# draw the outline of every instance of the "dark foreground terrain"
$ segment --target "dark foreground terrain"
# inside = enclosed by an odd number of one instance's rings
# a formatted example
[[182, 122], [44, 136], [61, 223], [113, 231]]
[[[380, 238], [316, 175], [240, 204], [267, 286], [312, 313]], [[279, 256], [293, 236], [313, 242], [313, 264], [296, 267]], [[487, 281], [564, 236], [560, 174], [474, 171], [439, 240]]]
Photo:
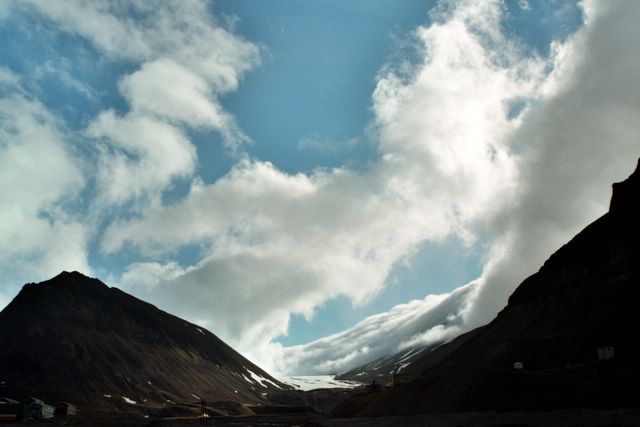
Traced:
[[363, 427], [392, 426], [415, 427], [423, 426], [434, 427], [535, 427], [605, 427], [640, 426], [640, 410], [626, 410], [622, 409], [605, 411], [589, 410], [576, 410], [539, 411], [523, 412], [509, 412], [501, 413], [493, 411], [452, 414], [436, 414], [416, 416], [393, 416], [377, 418], [357, 418], [324, 420], [316, 425], [330, 427]]
[[[425, 427], [574, 427], [627, 427], [640, 426], [640, 409], [599, 410], [579, 409], [572, 410], [504, 412], [489, 411], [464, 413], [405, 416], [392, 416], [368, 418], [328, 418], [317, 415], [302, 414], [228, 417], [212, 417], [206, 421], [209, 426], [265, 426], [276, 427], [280, 426], [321, 427], [376, 427], [380, 426]], [[133, 418], [78, 418], [76, 419], [59, 420], [43, 423], [50, 426], [89, 426], [104, 427], [108, 426], [135, 427], [177, 427], [202, 425], [199, 419], [155, 419]], [[37, 422], [4, 424], [0, 422], [1, 427], [13, 427], [43, 424]]]

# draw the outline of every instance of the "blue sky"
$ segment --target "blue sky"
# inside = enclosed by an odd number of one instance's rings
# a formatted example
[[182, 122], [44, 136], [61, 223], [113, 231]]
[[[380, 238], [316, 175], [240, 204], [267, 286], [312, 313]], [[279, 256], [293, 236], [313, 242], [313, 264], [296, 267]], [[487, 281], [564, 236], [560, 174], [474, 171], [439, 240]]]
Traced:
[[[581, 132], [591, 126], [585, 100], [608, 97], [607, 111], [625, 100], [615, 92], [595, 93], [611, 74], [620, 83], [637, 69], [632, 53], [619, 46], [622, 66], [603, 73], [581, 73], [618, 64], [596, 56], [609, 41], [602, 33], [619, 9], [565, 1], [448, 2], [407, 0], [295, 1], [191, 0], [150, 3], [113, 1], [96, 4], [9, 1], [0, 4], [0, 166], [5, 204], [0, 252], [0, 305], [7, 304], [25, 282], [45, 280], [61, 270], [79, 269], [210, 329], [260, 363], [281, 372], [334, 370], [447, 330], [452, 335], [489, 319], [503, 305], [510, 290], [565, 238], [604, 211], [607, 195], [605, 191], [637, 146], [620, 130], [635, 127], [621, 115], [597, 128], [600, 135], [610, 128], [617, 142], [606, 148]], [[333, 338], [382, 320], [389, 326], [409, 312], [436, 324], [414, 324], [382, 349], [357, 340], [343, 358], [327, 365], [313, 350], [320, 344], [331, 354]], [[607, 160], [595, 179], [586, 181], [584, 162], [569, 161], [575, 153], [591, 153]], [[513, 242], [529, 233], [540, 237], [527, 251]], [[541, 209], [569, 199], [566, 209]], [[450, 315], [427, 317], [438, 306]], [[470, 283], [479, 292], [453, 291]]]
[[286, 1], [277, 1], [266, 3], [224, 1], [216, 4], [222, 13], [238, 17], [237, 31], [251, 40], [258, 41], [265, 49], [264, 61], [260, 68], [248, 76], [243, 84], [244, 90], [231, 94], [225, 104], [238, 117], [243, 129], [255, 141], [265, 141], [250, 147], [250, 152], [257, 157], [273, 162], [277, 167], [290, 173], [308, 172], [318, 167], [335, 167], [339, 166], [364, 167], [376, 154], [375, 147], [366, 134], [366, 128], [371, 120], [370, 99], [376, 84], [377, 73], [389, 60], [414, 28], [426, 20], [429, 5], [423, 1], [405, 1], [400, 8], [388, 1], [359, 1], [347, 2], [329, 1], [305, 3]]

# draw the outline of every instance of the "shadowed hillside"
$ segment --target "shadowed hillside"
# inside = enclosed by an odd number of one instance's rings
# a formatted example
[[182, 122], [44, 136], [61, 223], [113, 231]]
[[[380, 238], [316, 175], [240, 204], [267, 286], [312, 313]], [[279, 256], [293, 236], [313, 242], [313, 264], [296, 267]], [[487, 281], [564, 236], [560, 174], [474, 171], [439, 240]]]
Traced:
[[162, 411], [171, 414], [170, 406], [187, 403], [198, 406], [200, 396], [209, 401], [228, 401], [258, 404], [269, 402], [269, 395], [279, 393], [288, 388], [236, 352], [209, 331], [162, 311], [115, 288], [110, 288], [99, 280], [87, 277], [77, 272], [64, 272], [52, 279], [38, 284], [27, 284], [16, 297], [0, 314], [0, 381], [0, 396], [19, 398], [34, 395], [53, 401], [72, 401], [84, 409], [137, 412]]
[[593, 408], [640, 407], [639, 394], [628, 392], [640, 384], [640, 347], [637, 341], [637, 308], [640, 296], [640, 161], [639, 168], [625, 181], [614, 185], [610, 211], [585, 229], [548, 259], [538, 272], [526, 279], [511, 296], [507, 305], [492, 322], [430, 352], [423, 352], [412, 361], [412, 368], [422, 372], [417, 380], [390, 390], [364, 396], [346, 403], [336, 411], [336, 415], [380, 415], [491, 410], [521, 410], [567, 408]]

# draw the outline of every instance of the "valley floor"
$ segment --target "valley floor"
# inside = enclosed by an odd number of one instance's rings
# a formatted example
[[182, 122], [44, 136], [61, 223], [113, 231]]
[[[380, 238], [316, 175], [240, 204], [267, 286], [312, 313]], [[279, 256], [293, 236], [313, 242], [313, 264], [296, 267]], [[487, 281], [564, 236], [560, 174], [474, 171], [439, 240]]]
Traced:
[[[315, 415], [292, 414], [288, 415], [272, 415], [237, 417], [220, 417], [210, 418], [207, 425], [229, 427], [233, 426], [276, 427], [379, 427], [389, 426], [412, 427], [580, 427], [640, 427], [640, 409], [593, 410], [581, 409], [522, 412], [482, 412], [451, 414], [437, 414], [413, 416], [395, 416], [371, 418], [328, 419]], [[108, 426], [131, 427], [188, 427], [201, 425], [198, 419], [82, 419], [78, 418], [48, 422], [46, 424], [53, 427], [60, 426], [87, 426], [104, 427]], [[18, 427], [42, 424], [37, 422], [23, 423], [0, 423], [0, 427]]]
[[481, 412], [450, 414], [437, 414], [414, 416], [401, 416], [373, 418], [328, 419], [316, 422], [318, 426], [327, 427], [370, 427], [387, 426], [420, 427], [538, 427], [624, 427], [640, 426], [640, 410], [633, 409], [600, 410], [573, 409], [569, 410], [520, 412]]

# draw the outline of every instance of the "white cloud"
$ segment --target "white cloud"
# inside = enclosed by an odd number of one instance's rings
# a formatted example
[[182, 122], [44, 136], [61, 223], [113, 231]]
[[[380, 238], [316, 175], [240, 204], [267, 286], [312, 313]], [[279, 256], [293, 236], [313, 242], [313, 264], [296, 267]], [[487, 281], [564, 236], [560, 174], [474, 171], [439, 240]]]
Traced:
[[101, 193], [92, 210], [100, 211], [110, 204], [122, 206], [134, 199], [138, 210], [157, 203], [161, 195], [178, 179], [191, 179], [195, 174], [197, 163], [196, 149], [186, 136], [185, 128], [212, 129], [219, 132], [230, 149], [235, 150], [247, 138], [238, 128], [233, 117], [219, 103], [219, 96], [236, 89], [243, 74], [259, 63], [259, 49], [221, 26], [205, 2], [197, 0], [176, 1], [90, 2], [35, 2], [16, 3], [17, 8], [38, 12], [54, 23], [57, 30], [88, 39], [98, 51], [112, 61], [140, 64], [134, 71], [121, 77], [118, 89], [128, 104], [130, 111], [118, 115], [112, 110], [102, 111], [88, 127], [84, 135], [95, 140], [98, 185]]
[[[144, 217], [110, 225], [101, 244], [106, 252], [116, 252], [126, 244], [147, 255], [170, 254], [182, 246], [197, 244], [210, 249], [199, 263], [184, 267], [184, 273], [159, 282], [146, 297], [185, 316], [215, 325], [215, 332], [251, 354], [273, 350], [268, 341], [286, 331], [291, 312], [311, 316], [316, 306], [341, 294], [360, 304], [381, 290], [392, 267], [411, 255], [424, 240], [438, 240], [453, 233], [470, 241], [489, 226], [491, 218], [510, 204], [517, 184], [517, 158], [511, 151], [507, 138], [519, 125], [521, 118], [509, 118], [508, 105], [512, 100], [534, 96], [542, 78], [542, 64], [535, 60], [522, 60], [507, 40], [495, 31], [500, 15], [499, 3], [481, 7], [469, 4], [474, 14], [464, 8], [456, 9], [448, 21], [418, 31], [426, 59], [407, 77], [388, 72], [381, 77], [373, 97], [381, 160], [362, 174], [342, 169], [291, 176], [262, 161], [242, 161], [226, 176], [211, 185], [194, 184], [188, 196], [180, 202], [147, 210]], [[488, 37], [495, 50], [484, 47], [481, 37]], [[184, 297], [176, 305], [176, 295]]]
[[166, 264], [162, 264], [158, 262], [139, 262], [130, 264], [122, 275], [119, 282], [120, 286], [127, 287], [141, 287], [147, 290], [152, 290], [163, 280], [172, 279], [186, 273], [176, 262], [170, 262]]
[[1, 311], [9, 304], [10, 300], [11, 299], [7, 296], [0, 293], [0, 311]]
[[0, 65], [0, 84], [3, 88], [3, 90], [12, 91], [16, 91], [22, 93], [23, 91], [20, 84], [20, 79], [13, 73], [8, 69]]
[[0, 204], [0, 269], [7, 280], [42, 280], [64, 269], [79, 269], [90, 272], [86, 257], [87, 230], [78, 218], [68, 215], [62, 205], [75, 197], [85, 184], [81, 167], [71, 150], [65, 143], [58, 119], [38, 102], [26, 98], [18, 78], [6, 69], [0, 69], [0, 90], [6, 95], [0, 99]]
[[[379, 240], [388, 238], [384, 232], [388, 222], [394, 222], [376, 199], [366, 200], [364, 205], [358, 206], [358, 194], [368, 194], [363, 181], [357, 181], [351, 174], [306, 176], [301, 174], [293, 176], [282, 173], [269, 164], [245, 162], [238, 166], [226, 177], [211, 185], [195, 185], [185, 201], [169, 207], [158, 208], [141, 221], [135, 221], [113, 226], [107, 231], [103, 246], [110, 251], [117, 250], [125, 241], [143, 251], [170, 252], [177, 246], [206, 241], [212, 246], [208, 256], [182, 276], [158, 288], [165, 290], [149, 297], [158, 299], [175, 300], [174, 295], [187, 293], [199, 297], [184, 300], [184, 307], [176, 309], [192, 316], [211, 319], [219, 333], [226, 337], [251, 342], [252, 337], [273, 337], [285, 333], [289, 311], [311, 315], [313, 308], [330, 296], [345, 294], [356, 300], [362, 300], [374, 293], [385, 277], [397, 251], [392, 242], [386, 246]], [[360, 224], [363, 213], [378, 224]]]
[[112, 110], [107, 110], [99, 115], [87, 129], [87, 135], [102, 142], [97, 177], [101, 192], [99, 197], [110, 203], [123, 203], [132, 198], [138, 198], [144, 195], [150, 195], [155, 201], [174, 178], [190, 177], [195, 170], [197, 158], [195, 147], [178, 128], [142, 115], [131, 113], [119, 118]]
[[221, 132], [226, 144], [233, 148], [247, 139], [235, 123], [232, 116], [225, 112], [218, 99], [220, 95], [236, 90], [243, 74], [258, 64], [260, 59], [258, 47], [225, 29], [214, 17], [206, 2], [200, 0], [83, 2], [45, 2], [33, 1], [19, 5], [24, 8], [32, 8], [54, 22], [59, 30], [86, 38], [111, 60], [142, 64], [138, 70], [123, 78], [119, 90], [129, 103], [133, 112], [149, 113], [164, 119], [194, 127], [211, 127]]
[[175, 120], [186, 123], [194, 127], [203, 126], [208, 126], [220, 129], [225, 128], [230, 118], [210, 96], [210, 89], [205, 79], [171, 59], [163, 57], [143, 64], [139, 70], [125, 77], [120, 83], [120, 90], [129, 102], [134, 113], [149, 113], [170, 120]]
[[[495, 213], [490, 229], [497, 237], [489, 253], [482, 277], [477, 280], [473, 292], [464, 304], [454, 305], [451, 311], [464, 318], [452, 329], [437, 322], [417, 337], [432, 338], [434, 334], [458, 332], [470, 329], [492, 319], [516, 286], [528, 275], [538, 269], [546, 258], [582, 228], [606, 211], [610, 195], [610, 184], [625, 178], [634, 168], [640, 149], [637, 138], [640, 113], [639, 90], [635, 82], [640, 66], [640, 48], [634, 43], [638, 30], [634, 22], [640, 11], [636, 3], [595, 7], [589, 2], [587, 8], [589, 25], [564, 44], [555, 46], [554, 71], [538, 90], [544, 101], [536, 109], [526, 112], [511, 132], [492, 137], [504, 144], [506, 149], [513, 147], [520, 152], [513, 166], [517, 168], [517, 191]], [[372, 360], [371, 344], [378, 341], [369, 339], [356, 327], [354, 337], [356, 344], [341, 351], [346, 342], [338, 335], [321, 340], [323, 350], [317, 357], [305, 345], [284, 349], [283, 353], [295, 359], [280, 369], [295, 367], [304, 371], [333, 371], [336, 367], [353, 368], [364, 360]], [[419, 121], [447, 121], [447, 110], [432, 112], [427, 105], [417, 105], [418, 126], [406, 128], [408, 123], [394, 111], [403, 105], [399, 100], [422, 99], [415, 86], [392, 80], [401, 90], [392, 90], [392, 102], [384, 102], [382, 112], [377, 115], [386, 120], [385, 112], [393, 111], [391, 130], [397, 128], [400, 143], [419, 133]], [[392, 310], [381, 329], [385, 330], [394, 324]], [[443, 144], [437, 150], [439, 154], [450, 155], [449, 144]], [[392, 332], [384, 337], [395, 343], [398, 335]], [[322, 366], [322, 362], [334, 354], [333, 364]], [[464, 159], [466, 154], [453, 152], [452, 159]], [[457, 131], [453, 125], [452, 142], [455, 147]], [[488, 133], [477, 130], [480, 141]], [[438, 165], [448, 165], [445, 160]]]
[[518, 3], [518, 5], [522, 10], [529, 11], [532, 9], [528, 0], [519, 0]]
[[495, 31], [499, 26], [500, 6], [487, 2], [480, 6], [476, 3], [455, 9], [452, 17], [446, 23], [418, 29], [417, 33], [424, 46], [425, 63], [419, 65], [409, 81], [393, 73], [382, 76], [373, 95], [374, 109], [380, 133], [380, 149], [391, 172], [392, 178], [404, 187], [400, 190], [415, 200], [426, 200], [441, 196], [440, 204], [449, 204], [463, 225], [473, 218], [486, 218], [509, 202], [510, 194], [517, 184], [516, 157], [509, 144], [508, 137], [522, 122], [507, 115], [509, 103], [515, 100], [534, 96], [541, 81], [543, 64], [535, 59], [520, 58], [507, 39]]
[[[3, 197], [2, 230], [5, 237], [0, 244], [0, 260], [15, 280], [45, 279], [65, 268], [89, 273], [87, 243], [114, 211], [126, 216], [158, 203], [162, 194], [178, 179], [193, 179], [197, 164], [196, 148], [187, 137], [187, 128], [208, 128], [220, 132], [226, 144], [234, 150], [246, 138], [237, 128], [233, 119], [221, 106], [217, 97], [236, 89], [243, 74], [259, 63], [259, 48], [233, 34], [216, 20], [206, 2], [196, 0], [115, 2], [48, 2], [32, 1], [3, 3], [1, 12], [16, 17], [36, 13], [50, 21], [45, 33], [54, 38], [58, 30], [88, 40], [107, 61], [123, 63], [135, 71], [121, 77], [119, 89], [131, 109], [119, 114], [108, 108], [95, 116], [83, 132], [63, 134], [64, 120], [52, 115], [20, 85], [19, 78], [6, 68], [0, 68], [0, 83], [2, 87], [2, 144], [0, 154]], [[69, 74], [67, 64], [63, 58], [58, 61], [41, 64], [32, 70], [31, 77], [37, 79], [47, 73], [55, 73], [64, 83], [88, 96], [100, 96], [98, 92], [76, 80]], [[78, 194], [86, 183], [97, 183], [97, 194]], [[74, 150], [71, 140], [84, 142], [82, 149]]]
[[17, 7], [38, 11], [57, 25], [60, 30], [88, 39], [97, 48], [114, 59], [123, 59], [138, 62], [144, 62], [163, 56], [171, 56], [187, 66], [200, 65], [218, 90], [236, 90], [240, 74], [251, 68], [258, 60], [256, 46], [232, 34], [215, 19], [206, 2], [199, 0], [144, 0], [95, 2], [31, 1], [15, 2]]
[[513, 142], [526, 150], [520, 165], [522, 180], [519, 201], [501, 216], [497, 225], [501, 231], [483, 275], [485, 283], [468, 315], [471, 326], [488, 321], [505, 302], [507, 297], [524, 278], [538, 269], [546, 258], [585, 226], [607, 210], [612, 183], [624, 179], [632, 172], [640, 153], [638, 138], [640, 113], [640, 86], [636, 83], [640, 68], [640, 47], [635, 41], [640, 34], [637, 23], [640, 12], [640, 4], [634, 1], [610, 3], [600, 3], [586, 2], [589, 24], [564, 45], [557, 47], [557, 66], [545, 89], [547, 98], [542, 108], [534, 112], [512, 137]]
[[1, 23], [9, 17], [11, 10], [12, 4], [9, 2], [1, 2], [0, 5], [0, 23]]
[[394, 307], [387, 312], [368, 317], [347, 330], [315, 341], [308, 344], [282, 348], [275, 344], [270, 351], [278, 353], [272, 371], [287, 374], [299, 373], [312, 374], [341, 373], [358, 366], [416, 345], [426, 345], [452, 338], [465, 326], [460, 313], [465, 306], [468, 297], [473, 290], [474, 285], [468, 285], [455, 290], [451, 294], [437, 295], [430, 295], [421, 300], [416, 300]]

